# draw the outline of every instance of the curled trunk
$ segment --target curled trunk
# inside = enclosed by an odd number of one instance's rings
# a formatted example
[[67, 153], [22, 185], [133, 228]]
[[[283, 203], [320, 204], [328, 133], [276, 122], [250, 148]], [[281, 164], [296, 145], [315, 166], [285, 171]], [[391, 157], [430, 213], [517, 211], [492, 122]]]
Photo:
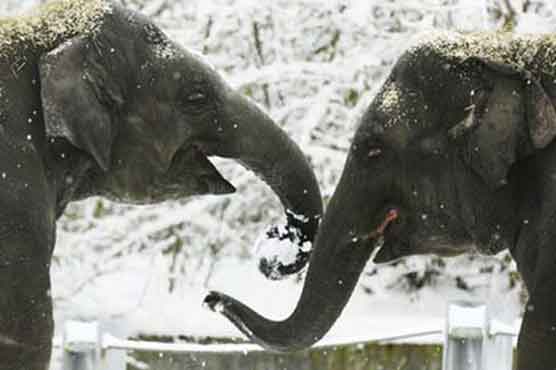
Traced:
[[[312, 242], [315, 236], [322, 213], [322, 201], [318, 183], [309, 162], [295, 142], [263, 112], [257, 106], [235, 92], [231, 91], [227, 95], [226, 114], [227, 120], [226, 124], [218, 127], [221, 139], [208, 145], [207, 152], [211, 154], [234, 159], [253, 172], [271, 187], [274, 192], [279, 198], [285, 210], [289, 229], [295, 230], [296, 238], [300, 244], [306, 241]], [[301, 256], [300, 265], [288, 273], [298, 271], [309, 258]]]
[[242, 303], [222, 293], [212, 292], [206, 297], [205, 302], [210, 308], [224, 315], [238, 327], [249, 338], [267, 349], [274, 351], [292, 351], [305, 349], [321, 339], [328, 331], [340, 315], [355, 288], [359, 275], [370, 255], [370, 250], [364, 247], [354, 245], [353, 249], [359, 249], [354, 253], [337, 257], [341, 259], [349, 259], [348, 264], [350, 268], [346, 270], [321, 260], [330, 260], [324, 254], [318, 255], [320, 250], [316, 250], [311, 257], [308, 274], [301, 297], [293, 314], [283, 321], [274, 321], [266, 319]]
[[359, 277], [373, 250], [372, 245], [368, 240], [353, 239], [348, 232], [353, 225], [354, 213], [354, 208], [341, 204], [336, 194], [332, 199], [316, 239], [302, 293], [294, 312], [285, 321], [274, 321], [266, 319], [239, 301], [218, 292], [211, 292], [204, 301], [211, 309], [224, 315], [238, 327], [245, 335], [265, 348], [275, 351], [288, 351], [305, 349], [321, 339], [336, 321], [349, 299], [357, 283]]

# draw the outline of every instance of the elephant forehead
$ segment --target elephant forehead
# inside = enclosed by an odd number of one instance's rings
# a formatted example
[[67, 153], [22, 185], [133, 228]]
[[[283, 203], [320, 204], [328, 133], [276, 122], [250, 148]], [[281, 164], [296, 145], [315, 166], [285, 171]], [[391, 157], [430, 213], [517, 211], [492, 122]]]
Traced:
[[[167, 74], [167, 77], [175, 81], [185, 81], [191, 83], [213, 83], [217, 85], [224, 83], [222, 79], [214, 66], [208, 62], [207, 58], [192, 50], [181, 46], [173, 42], [165, 42], [153, 46], [153, 51], [156, 58], [154, 61], [146, 61], [141, 68], [142, 71], [150, 71], [156, 73]], [[164, 62], [160, 63], [161, 59]]]
[[194, 59], [199, 63], [207, 68], [213, 73], [217, 73], [216, 67], [208, 60], [208, 57], [193, 49], [186, 49], [186, 50], [191, 56]]
[[411, 92], [401, 86], [399, 82], [387, 81], [382, 88], [365, 114], [359, 131], [360, 139], [364, 141], [368, 140], [381, 142], [390, 146], [400, 149], [404, 148], [408, 144], [412, 130], [416, 122], [420, 120], [417, 113], [412, 111], [411, 105], [418, 104], [412, 96]]
[[174, 42], [166, 38], [159, 42], [152, 44], [152, 49], [156, 57], [163, 59], [169, 59], [181, 57], [183, 53], [183, 49], [178, 45]]

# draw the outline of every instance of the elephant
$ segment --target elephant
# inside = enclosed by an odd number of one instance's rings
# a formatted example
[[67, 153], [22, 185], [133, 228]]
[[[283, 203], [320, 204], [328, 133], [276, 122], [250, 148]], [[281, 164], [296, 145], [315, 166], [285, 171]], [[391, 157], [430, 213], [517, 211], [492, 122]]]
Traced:
[[[217, 156], [233, 159], [258, 175], [279, 197], [287, 216], [286, 233], [279, 235], [301, 245], [314, 239], [322, 211], [322, 199], [315, 175], [302, 151], [271, 118], [246, 97], [233, 90], [213, 68], [199, 56], [174, 42], [146, 17], [109, 0], [60, 0], [42, 6], [32, 15], [0, 20], [0, 152], [2, 156], [0, 173], [0, 370], [45, 370], [49, 362], [53, 329], [49, 268], [55, 243], [56, 221], [69, 202], [93, 196], [103, 196], [120, 202], [147, 204], [205, 194], [230, 194], [235, 188], [217, 170], [207, 158]], [[285, 274], [300, 270], [309, 258], [305, 249], [292, 264], [275, 267]]]
[[556, 250], [551, 249], [556, 243], [556, 66], [556, 37], [552, 35], [513, 35], [506, 33], [445, 33], [422, 39], [402, 53], [361, 118], [350, 146], [343, 171], [318, 230], [301, 295], [293, 313], [283, 321], [268, 320], [236, 299], [216, 291], [208, 294], [205, 300], [209, 307], [225, 316], [252, 340], [273, 351], [289, 351], [307, 348], [320, 339], [335, 322], [348, 301], [366, 262], [387, 263], [414, 254], [433, 254], [451, 256], [467, 252], [491, 254], [508, 249], [515, 261], [529, 294], [518, 342], [518, 368], [525, 370], [556, 368]]

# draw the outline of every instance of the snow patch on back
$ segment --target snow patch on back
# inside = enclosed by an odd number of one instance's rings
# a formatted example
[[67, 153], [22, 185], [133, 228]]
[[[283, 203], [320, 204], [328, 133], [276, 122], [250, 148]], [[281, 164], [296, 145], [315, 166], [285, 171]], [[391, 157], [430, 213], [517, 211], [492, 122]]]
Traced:
[[[407, 52], [420, 54], [431, 53], [450, 62], [460, 62], [472, 57], [479, 57], [489, 61], [517, 66], [535, 73], [542, 72], [552, 75], [556, 75], [556, 34], [516, 34], [501, 32], [463, 33], [440, 31], [421, 36], [415, 46], [411, 47]], [[545, 63], [535, 63], [540, 60]]]
[[59, 0], [39, 7], [29, 15], [7, 18], [0, 18], [0, 55], [5, 56], [20, 50], [22, 43], [27, 46], [41, 48], [46, 50], [54, 48], [61, 41], [79, 35], [88, 35], [99, 29], [104, 15], [112, 11], [112, 5], [107, 0]]

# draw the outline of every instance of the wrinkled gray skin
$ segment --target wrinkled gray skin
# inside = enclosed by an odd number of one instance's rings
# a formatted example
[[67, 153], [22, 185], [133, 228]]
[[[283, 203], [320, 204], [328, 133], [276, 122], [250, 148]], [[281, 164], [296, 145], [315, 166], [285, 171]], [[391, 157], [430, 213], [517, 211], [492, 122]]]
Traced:
[[[60, 36], [55, 48], [44, 49], [23, 43], [10, 52], [0, 53], [0, 152], [3, 159], [0, 167], [0, 370], [44, 370], [48, 366], [53, 328], [49, 270], [55, 239], [55, 221], [70, 201], [98, 195], [125, 202], [144, 204], [202, 194], [226, 194], [234, 191], [233, 186], [221, 176], [206, 157], [211, 155], [232, 158], [254, 171], [274, 190], [287, 210], [307, 218], [306, 222], [288, 215], [288, 226], [299, 240], [312, 240], [322, 211], [320, 192], [312, 170], [299, 149], [271, 119], [245, 98], [230, 89], [216, 72], [184, 49], [174, 44], [155, 26], [142, 16], [115, 6], [102, 17], [98, 32], [85, 36], [77, 34], [67, 40]], [[285, 266], [287, 272], [299, 270], [307, 259], [305, 255], [296, 266]], [[172, 53], [160, 53], [160, 48]]]
[[[472, 53], [464, 58], [448, 57], [430, 44], [425, 43], [408, 51], [400, 58], [378, 94], [365, 113], [355, 134], [340, 181], [326, 211], [315, 242], [302, 295], [292, 315], [282, 322], [269, 321], [233, 298], [213, 291], [206, 299], [209, 305], [226, 316], [252, 340], [271, 350], [286, 351], [303, 349], [315, 343], [329, 330], [344, 308], [368, 259], [380, 244], [384, 243], [374, 258], [374, 262], [383, 263], [413, 254], [433, 253], [448, 256], [474, 250], [490, 255], [508, 247], [516, 261], [530, 295], [519, 340], [519, 370], [552, 369], [556, 367], [556, 145], [553, 140], [556, 133], [556, 80], [540, 67], [556, 61], [551, 48], [543, 48], [526, 63], [512, 60], [511, 54], [505, 61], [490, 60], [488, 54]], [[533, 44], [524, 43], [524, 50], [533, 48]], [[453, 49], [463, 48], [463, 44], [454, 44]]]

